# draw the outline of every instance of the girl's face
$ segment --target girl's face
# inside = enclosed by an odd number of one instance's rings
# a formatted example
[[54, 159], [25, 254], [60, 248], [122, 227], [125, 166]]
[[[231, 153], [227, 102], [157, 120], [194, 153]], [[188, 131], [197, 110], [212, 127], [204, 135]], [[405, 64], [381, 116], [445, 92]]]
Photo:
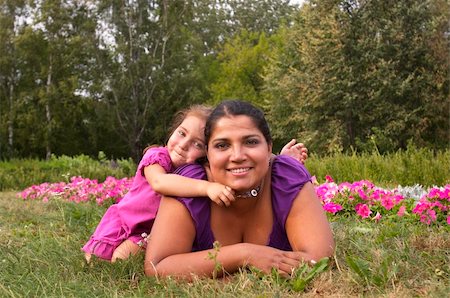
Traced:
[[174, 166], [177, 167], [181, 166], [185, 164], [194, 162], [199, 158], [205, 155], [204, 132], [205, 122], [206, 121], [194, 116], [187, 116], [179, 126], [175, 130], [168, 140], [167, 146], [171, 160]]
[[224, 117], [217, 121], [212, 132], [208, 145], [208, 151], [207, 153], [212, 176], [214, 180], [230, 187], [237, 191], [246, 191], [259, 185], [267, 173], [272, 149], [272, 145], [267, 143], [262, 133], [254, 123], [250, 117], [243, 115]]

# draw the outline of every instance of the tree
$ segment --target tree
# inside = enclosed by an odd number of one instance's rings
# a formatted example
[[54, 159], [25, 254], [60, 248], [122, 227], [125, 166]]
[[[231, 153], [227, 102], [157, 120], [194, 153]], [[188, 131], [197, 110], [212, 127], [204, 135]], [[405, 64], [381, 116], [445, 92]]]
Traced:
[[[322, 152], [354, 148], [365, 150], [373, 148], [374, 142], [382, 152], [406, 147], [409, 139], [421, 146], [442, 147], [443, 142], [430, 139], [432, 135], [448, 140], [448, 115], [448, 108], [441, 116], [430, 118], [430, 108], [447, 103], [448, 85], [442, 74], [448, 71], [448, 61], [442, 60], [444, 45], [448, 45], [448, 37], [445, 33], [445, 22], [448, 9], [442, 9], [446, 4], [441, 1], [331, 1], [311, 1], [302, 7], [295, 28], [288, 33], [288, 41], [284, 48], [274, 59], [276, 66], [271, 68], [266, 78], [268, 97], [272, 110], [271, 119], [274, 124], [299, 128], [298, 133], [312, 148]], [[289, 121], [283, 121], [287, 107], [292, 107], [294, 114]], [[437, 129], [440, 124], [445, 130]]]
[[270, 48], [269, 41], [264, 34], [251, 33], [244, 30], [229, 41], [224, 44], [223, 48], [218, 55], [218, 60], [220, 64], [216, 81], [210, 86], [213, 98], [212, 101], [215, 104], [226, 98], [243, 98], [261, 106], [263, 101], [260, 93], [263, 83], [262, 72], [267, 62], [268, 53]]
[[2, 121], [0, 121], [0, 127], [6, 127], [6, 131], [0, 130], [0, 158], [5, 157], [13, 157], [15, 153], [14, 151], [15, 139], [15, 125], [18, 94], [18, 86], [20, 78], [20, 73], [17, 65], [19, 57], [17, 57], [14, 40], [19, 33], [21, 26], [18, 21], [24, 17], [24, 1], [14, 1], [2, 0], [0, 3], [0, 82], [0, 114]]

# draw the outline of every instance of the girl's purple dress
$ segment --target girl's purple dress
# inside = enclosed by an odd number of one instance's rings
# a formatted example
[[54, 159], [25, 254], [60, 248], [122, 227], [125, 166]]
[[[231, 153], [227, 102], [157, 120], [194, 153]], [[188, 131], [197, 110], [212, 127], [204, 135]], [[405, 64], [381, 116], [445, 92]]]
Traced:
[[137, 244], [145, 244], [141, 235], [145, 233], [149, 234], [155, 218], [159, 205], [161, 199], [161, 195], [155, 192], [147, 181], [143, 172], [145, 167], [152, 164], [158, 164], [162, 166], [168, 174], [174, 171], [173, 166], [167, 148], [163, 147], [155, 147], [147, 150], [139, 164], [134, 178], [132, 186], [129, 191], [120, 202], [109, 207], [97, 227], [94, 233], [82, 249], [85, 252], [93, 254], [100, 258], [107, 260], [111, 260], [114, 251], [124, 240], [128, 239]]
[[[273, 222], [273, 227], [267, 245], [276, 248], [287, 251], [292, 251], [286, 232], [285, 223], [293, 203], [304, 184], [311, 181], [311, 176], [304, 166], [296, 160], [286, 155], [281, 155], [276, 157], [273, 161], [271, 183]], [[215, 240], [210, 224], [211, 211], [210, 200], [203, 200], [195, 198], [177, 198], [189, 211], [195, 226], [196, 234], [192, 248], [192, 251], [211, 249]], [[174, 173], [192, 178], [201, 179], [207, 179], [203, 166], [192, 164], [179, 167]]]

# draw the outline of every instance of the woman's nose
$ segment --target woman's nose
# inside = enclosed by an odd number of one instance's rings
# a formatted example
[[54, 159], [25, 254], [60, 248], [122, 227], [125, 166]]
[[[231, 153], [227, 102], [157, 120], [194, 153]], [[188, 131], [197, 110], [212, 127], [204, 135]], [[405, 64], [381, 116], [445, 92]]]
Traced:
[[240, 146], [233, 146], [233, 148], [231, 158], [234, 161], [240, 161], [244, 159], [245, 159], [245, 153], [242, 147]]

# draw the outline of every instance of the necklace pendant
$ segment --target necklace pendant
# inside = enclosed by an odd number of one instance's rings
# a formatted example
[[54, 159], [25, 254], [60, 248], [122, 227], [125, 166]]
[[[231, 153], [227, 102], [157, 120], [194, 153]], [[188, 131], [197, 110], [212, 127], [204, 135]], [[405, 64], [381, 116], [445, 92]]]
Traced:
[[258, 191], [256, 189], [252, 189], [250, 193], [253, 197], [256, 197], [258, 195]]

